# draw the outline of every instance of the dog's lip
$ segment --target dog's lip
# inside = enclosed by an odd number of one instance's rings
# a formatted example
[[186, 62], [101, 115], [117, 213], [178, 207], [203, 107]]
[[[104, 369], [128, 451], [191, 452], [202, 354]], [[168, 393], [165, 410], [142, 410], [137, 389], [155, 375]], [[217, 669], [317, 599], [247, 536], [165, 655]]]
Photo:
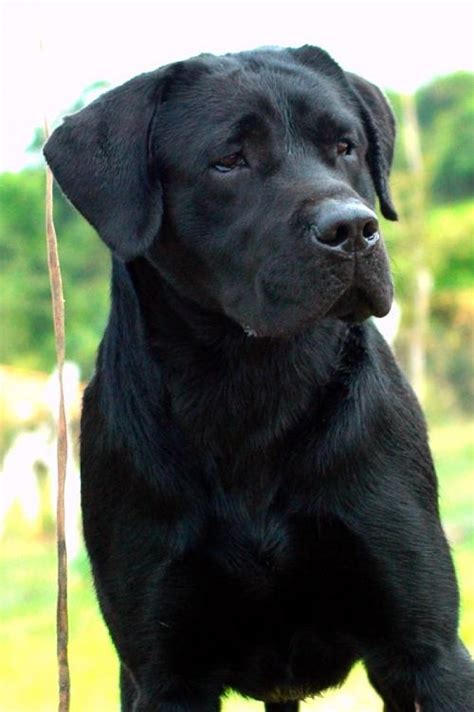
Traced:
[[380, 317], [388, 313], [391, 305], [392, 291], [389, 285], [360, 273], [354, 260], [352, 274], [340, 275], [339, 271], [331, 272], [333, 280], [337, 279], [330, 290], [316, 290], [316, 293], [304, 295], [297, 293], [295, 297], [283, 289], [280, 299], [278, 280], [274, 285], [263, 279], [255, 279], [251, 302], [247, 301], [245, 312], [238, 309], [245, 304], [235, 304], [233, 309], [225, 309], [226, 313], [237, 322], [248, 337], [287, 338], [304, 330], [327, 317], [350, 323], [360, 323], [372, 316]]
[[274, 338], [284, 338], [301, 331], [315, 323], [327, 318], [334, 318], [346, 323], [361, 323], [372, 316], [384, 316], [390, 309], [390, 300], [381, 295], [375, 295], [355, 284], [351, 283], [341, 290], [323, 310], [315, 310], [310, 308], [297, 318], [290, 321], [288, 318], [280, 319], [273, 317], [266, 319], [262, 316], [238, 320], [239, 325], [248, 337], [259, 338], [265, 337]]
[[310, 310], [300, 318], [292, 320], [290, 327], [287, 319], [281, 320], [273, 318], [266, 320], [260, 316], [260, 319], [255, 319], [239, 320], [238, 322], [245, 334], [251, 338], [287, 338], [292, 335], [299, 333], [313, 324], [331, 316], [334, 305], [338, 302], [342, 295], [338, 295], [325, 310], [316, 312]]

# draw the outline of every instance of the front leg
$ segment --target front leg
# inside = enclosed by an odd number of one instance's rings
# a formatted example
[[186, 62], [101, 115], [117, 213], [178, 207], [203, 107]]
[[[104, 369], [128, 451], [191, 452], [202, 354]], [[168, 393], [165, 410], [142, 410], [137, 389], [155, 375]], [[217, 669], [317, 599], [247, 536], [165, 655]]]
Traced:
[[434, 662], [415, 672], [415, 688], [416, 699], [422, 712], [470, 712], [474, 712], [474, 667], [472, 659], [462, 642], [458, 640], [452, 648], [443, 650]]
[[212, 693], [207, 695], [198, 693], [196, 694], [191, 691], [184, 692], [182, 689], [179, 693], [177, 690], [174, 694], [164, 696], [153, 697], [139, 693], [132, 707], [130, 708], [131, 712], [220, 712], [221, 706], [219, 697], [217, 697]]
[[174, 685], [157, 685], [157, 677], [153, 675], [147, 679], [141, 670], [142, 684], [136, 683], [125, 666], [121, 664], [120, 673], [120, 682], [121, 712], [219, 712], [221, 708], [219, 691], [212, 689], [201, 689], [189, 686], [185, 683], [178, 683]]
[[460, 640], [453, 645], [441, 651], [430, 661], [420, 661], [407, 665], [407, 660], [401, 661], [388, 652], [368, 663], [367, 668], [370, 681], [385, 703], [385, 712], [474, 712], [474, 666], [467, 651]]
[[184, 678], [180, 675], [167, 670], [152, 653], [146, 662], [142, 661], [140, 665], [135, 661], [132, 673], [129, 667], [122, 664], [120, 670], [120, 680], [121, 712], [219, 712], [221, 708], [220, 698], [222, 691], [221, 686], [214, 683], [199, 679], [199, 675]]
[[[126, 663], [121, 665], [120, 682], [122, 712], [219, 712], [223, 687], [218, 670], [222, 647], [218, 642], [216, 630], [206, 623], [206, 609], [205, 602], [197, 589], [188, 606], [180, 598], [191, 579], [198, 580], [193, 566], [189, 567], [183, 562], [173, 567], [172, 576], [162, 578], [157, 591], [142, 581], [142, 591], [137, 584], [133, 592], [143, 600], [147, 599], [152, 602], [149, 608], [144, 604], [132, 613], [129, 609], [126, 616], [108, 603], [104, 607], [113, 619], [122, 618], [122, 623], [112, 629], [119, 654]], [[156, 597], [162, 599], [157, 605]], [[211, 601], [211, 610], [216, 610]]]
[[122, 712], [217, 712], [220, 708], [220, 697], [225, 689], [222, 671], [226, 649], [223, 639], [226, 629], [222, 604], [227, 599], [214, 579], [212, 566], [204, 559], [196, 555], [183, 553], [167, 560], [160, 550], [161, 541], [166, 540], [162, 528], [153, 529], [138, 517], [133, 519], [133, 508], [127, 514], [131, 522], [128, 527], [122, 522], [119, 532], [127, 541], [128, 549], [109, 544], [106, 557], [88, 528], [88, 541], [97, 593], [103, 614], [122, 664], [120, 681]]
[[[153, 490], [141, 485], [142, 475], [134, 470], [128, 459], [113, 453], [106, 455], [93, 449], [100, 438], [83, 427], [82, 496], [84, 533], [101, 610], [122, 664], [121, 681], [122, 712], [218, 712], [224, 687], [227, 647], [224, 643], [228, 613], [223, 609], [227, 594], [222, 591], [212, 563], [206, 555], [205, 538], [206, 502], [201, 499], [199, 489], [193, 490], [192, 506], [186, 507], [185, 488], [174, 484], [180, 493], [180, 503], [166, 507]], [[96, 423], [98, 416], [90, 421]]]
[[204, 712], [219, 712], [220, 708], [220, 703], [219, 698], [212, 694], [204, 697], [199, 697], [183, 698], [182, 694], [177, 697], [164, 699], [162, 697], [152, 700], [141, 692], [132, 679], [130, 675], [122, 664], [120, 672], [120, 680], [121, 712], [197, 712], [197, 710]]

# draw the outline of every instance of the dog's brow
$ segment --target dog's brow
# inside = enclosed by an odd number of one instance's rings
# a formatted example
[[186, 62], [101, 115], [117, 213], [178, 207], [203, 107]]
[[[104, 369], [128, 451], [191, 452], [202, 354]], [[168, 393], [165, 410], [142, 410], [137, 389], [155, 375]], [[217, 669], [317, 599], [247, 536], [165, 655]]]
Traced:
[[284, 103], [293, 116], [295, 121], [302, 121], [314, 123], [323, 120], [337, 125], [338, 124], [350, 126], [358, 118], [357, 114], [347, 108], [339, 103], [335, 105], [334, 100], [319, 91], [315, 87], [314, 92], [296, 90], [289, 92], [283, 97]]
[[255, 139], [260, 140], [265, 137], [268, 130], [268, 125], [266, 120], [260, 115], [255, 112], [251, 112], [244, 115], [236, 122], [232, 136], [232, 138], [238, 141], [246, 139]]
[[362, 132], [362, 126], [360, 121], [356, 115], [335, 114], [331, 112], [323, 111], [325, 112], [318, 112], [308, 113], [304, 118], [299, 120], [298, 124], [302, 132], [316, 138], [320, 140], [333, 140], [345, 136], [350, 136]]

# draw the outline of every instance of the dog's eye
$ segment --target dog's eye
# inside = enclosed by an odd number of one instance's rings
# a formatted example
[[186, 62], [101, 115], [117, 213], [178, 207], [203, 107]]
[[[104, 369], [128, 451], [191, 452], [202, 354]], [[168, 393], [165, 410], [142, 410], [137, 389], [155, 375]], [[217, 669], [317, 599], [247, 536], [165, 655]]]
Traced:
[[342, 139], [337, 142], [336, 149], [337, 155], [342, 155], [344, 156], [351, 155], [354, 145], [352, 142], [346, 139]]
[[241, 152], [231, 154], [220, 159], [215, 163], [213, 164], [213, 168], [219, 172], [226, 173], [238, 168], [246, 167], [248, 164]]

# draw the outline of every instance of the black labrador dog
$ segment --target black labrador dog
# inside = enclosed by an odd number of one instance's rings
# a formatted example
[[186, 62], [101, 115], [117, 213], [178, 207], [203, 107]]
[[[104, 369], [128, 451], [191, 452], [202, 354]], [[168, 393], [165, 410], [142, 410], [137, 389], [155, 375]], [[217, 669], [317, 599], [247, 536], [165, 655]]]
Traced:
[[113, 260], [111, 316], [99, 351], [96, 373], [84, 396], [81, 449], [84, 532], [101, 608], [121, 660], [122, 709], [137, 712], [216, 712], [227, 688], [263, 701], [267, 712], [296, 712], [300, 700], [342, 683], [355, 662], [361, 659], [388, 712], [467, 712], [474, 709], [474, 680], [469, 656], [458, 639], [458, 594], [451, 556], [439, 519], [436, 481], [420, 407], [383, 339], [367, 317], [387, 314], [393, 293], [387, 258], [374, 209], [376, 195], [385, 218], [396, 219], [387, 184], [394, 142], [394, 118], [376, 86], [343, 71], [323, 50], [308, 46], [298, 49], [268, 49], [221, 57], [205, 55], [136, 77], [65, 120], [48, 141], [44, 152], [63, 191], [111, 248]]

